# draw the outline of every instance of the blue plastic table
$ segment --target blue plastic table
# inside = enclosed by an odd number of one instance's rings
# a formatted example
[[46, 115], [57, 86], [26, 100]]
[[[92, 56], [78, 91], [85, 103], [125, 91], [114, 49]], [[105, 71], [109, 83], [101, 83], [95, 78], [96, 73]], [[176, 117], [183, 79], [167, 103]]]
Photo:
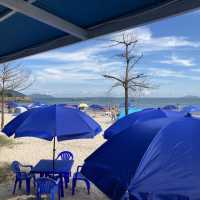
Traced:
[[52, 173], [60, 175], [61, 180], [61, 197], [64, 197], [64, 192], [63, 185], [62, 174], [65, 173], [70, 173], [72, 166], [74, 161], [72, 160], [66, 161], [68, 160], [55, 160], [55, 166], [53, 171], [53, 161], [54, 160], [46, 160], [42, 159], [44, 160], [40, 160], [36, 166], [32, 168], [31, 173], [40, 174], [46, 174], [44, 173], [54, 174]]

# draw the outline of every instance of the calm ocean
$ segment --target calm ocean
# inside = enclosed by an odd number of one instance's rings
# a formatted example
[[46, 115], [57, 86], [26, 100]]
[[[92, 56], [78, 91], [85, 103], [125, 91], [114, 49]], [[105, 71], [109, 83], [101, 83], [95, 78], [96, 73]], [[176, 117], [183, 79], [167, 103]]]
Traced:
[[[184, 98], [139, 98], [135, 99], [131, 98], [129, 99], [129, 103], [133, 106], [139, 108], [156, 107], [160, 107], [171, 104], [175, 105], [179, 105], [180, 107], [188, 105], [200, 105], [200, 98], [193, 98], [188, 97]], [[108, 97], [110, 98], [102, 97], [95, 98], [91, 97], [86, 97], [88, 98], [55, 98], [37, 99], [33, 99], [36, 101], [43, 102], [41, 103], [54, 104], [64, 103], [69, 104], [78, 104], [82, 102], [89, 104], [89, 105], [94, 104], [98, 104], [106, 106], [113, 105], [118, 105], [123, 104], [124, 101], [123, 98], [114, 98]]]

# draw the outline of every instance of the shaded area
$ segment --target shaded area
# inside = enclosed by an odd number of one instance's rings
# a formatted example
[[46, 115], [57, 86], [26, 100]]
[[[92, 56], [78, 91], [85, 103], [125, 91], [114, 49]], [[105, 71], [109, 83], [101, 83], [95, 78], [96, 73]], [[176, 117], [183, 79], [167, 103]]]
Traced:
[[111, 140], [109, 140], [105, 143], [86, 159], [82, 171], [83, 174], [91, 181], [102, 191], [109, 197], [116, 200], [121, 199], [127, 189], [144, 154], [155, 136], [161, 128], [169, 123], [175, 119], [163, 118], [158, 119], [150, 120], [145, 122], [137, 124], [123, 131], [123, 133], [117, 135]]
[[0, 148], [6, 146], [11, 147], [15, 144], [14, 143], [16, 144], [13, 140], [6, 137], [7, 136], [0, 135]]
[[14, 177], [14, 176], [10, 168], [10, 164], [8, 163], [3, 163], [1, 164], [0, 165], [0, 184], [3, 183], [5, 183], [11, 181]]

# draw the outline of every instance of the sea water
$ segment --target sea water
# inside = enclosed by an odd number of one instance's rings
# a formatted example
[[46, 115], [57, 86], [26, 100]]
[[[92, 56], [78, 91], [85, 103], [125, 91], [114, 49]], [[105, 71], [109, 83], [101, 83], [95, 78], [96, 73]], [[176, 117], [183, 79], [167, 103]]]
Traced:
[[[200, 105], [200, 98], [192, 98], [186, 97], [188, 98], [131, 98], [129, 99], [129, 103], [133, 109], [136, 108], [134, 109], [153, 108], [160, 107], [160, 108], [166, 105], [175, 105], [181, 107], [189, 105]], [[70, 104], [77, 104], [77, 105], [83, 102], [88, 104], [89, 105], [94, 104], [98, 104], [104, 106], [115, 106], [123, 105], [124, 101], [124, 98], [103, 97], [102, 97], [87, 97], [83, 98], [56, 98], [38, 99], [33, 99], [42, 103], [51, 104], [57, 104], [61, 103]]]

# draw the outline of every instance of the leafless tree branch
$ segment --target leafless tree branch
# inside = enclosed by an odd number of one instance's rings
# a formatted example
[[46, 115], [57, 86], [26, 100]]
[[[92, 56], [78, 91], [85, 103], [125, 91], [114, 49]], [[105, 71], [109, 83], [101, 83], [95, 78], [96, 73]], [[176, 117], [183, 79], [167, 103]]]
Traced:
[[26, 89], [32, 85], [34, 81], [34, 80], [31, 75], [31, 73], [23, 68], [22, 65], [18, 64], [16, 65], [9, 63], [5, 63], [1, 65], [0, 66], [0, 81], [1, 99], [1, 128], [3, 128], [4, 124], [4, 115], [5, 99], [5, 95], [6, 91], [11, 90], [16, 91], [20, 91]]
[[136, 73], [133, 70], [135, 65], [136, 66], [143, 57], [143, 54], [139, 55], [136, 52], [136, 46], [138, 41], [135, 36], [131, 33], [125, 33], [121, 35], [121, 36], [111, 40], [112, 44], [110, 47], [118, 46], [118, 45], [122, 46], [122, 51], [116, 55], [117, 57], [121, 58], [124, 62], [125, 71], [119, 76], [124, 77], [122, 78], [121, 78], [111, 75], [104, 74], [103, 77], [117, 81], [111, 88], [112, 91], [112, 89], [120, 86], [124, 88], [125, 100], [125, 110], [126, 116], [128, 113], [128, 104], [129, 90], [133, 91], [134, 92], [140, 91], [144, 89], [150, 89], [151, 87], [147, 80], [148, 76], [142, 73]]
[[107, 76], [106, 74], [102, 76], [109, 79], [113, 79], [120, 82], [120, 83], [124, 83], [122, 82], [124, 81], [119, 78], [114, 76], [108, 75]]

